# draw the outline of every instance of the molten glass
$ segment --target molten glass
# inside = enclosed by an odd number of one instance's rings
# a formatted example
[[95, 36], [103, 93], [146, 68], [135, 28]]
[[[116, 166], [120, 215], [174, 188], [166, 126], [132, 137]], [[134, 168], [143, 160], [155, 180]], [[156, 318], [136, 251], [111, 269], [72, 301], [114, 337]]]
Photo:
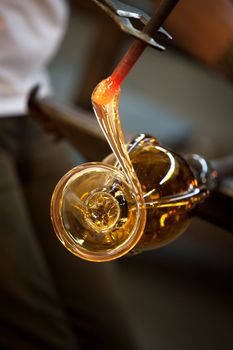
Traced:
[[84, 259], [92, 261], [107, 261], [115, 259], [129, 252], [136, 253], [142, 250], [155, 248], [170, 242], [180, 235], [188, 225], [191, 209], [208, 195], [208, 186], [199, 180], [193, 173], [187, 162], [180, 156], [162, 147], [154, 137], [140, 135], [126, 147], [121, 127], [118, 109], [120, 89], [119, 84], [110, 77], [99, 84], [94, 91], [92, 97], [93, 108], [100, 126], [113, 152], [103, 163], [87, 163], [73, 169], [62, 178], [56, 187], [51, 201], [51, 216], [55, 231], [62, 243], [74, 254]]

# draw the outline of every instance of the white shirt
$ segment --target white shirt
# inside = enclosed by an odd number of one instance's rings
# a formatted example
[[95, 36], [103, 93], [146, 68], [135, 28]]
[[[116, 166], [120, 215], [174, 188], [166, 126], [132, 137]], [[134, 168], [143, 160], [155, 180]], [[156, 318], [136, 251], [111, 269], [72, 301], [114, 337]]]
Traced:
[[55, 52], [64, 33], [67, 20], [67, 8], [64, 0], [0, 0], [0, 116], [15, 115], [25, 114], [26, 110], [26, 102], [28, 93], [33, 86], [39, 83], [42, 87], [42, 93], [47, 94], [50, 90], [50, 85], [48, 77], [46, 73], [46, 66], [49, 61]]

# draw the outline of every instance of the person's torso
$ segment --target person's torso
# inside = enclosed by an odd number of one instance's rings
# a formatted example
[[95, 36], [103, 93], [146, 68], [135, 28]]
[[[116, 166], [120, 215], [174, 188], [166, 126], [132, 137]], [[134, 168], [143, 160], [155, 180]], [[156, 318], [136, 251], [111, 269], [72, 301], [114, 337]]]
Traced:
[[18, 113], [17, 108], [20, 109], [19, 113], [22, 113], [22, 103], [25, 105], [25, 96], [34, 84], [38, 82], [43, 85], [45, 90], [48, 89], [48, 81], [45, 72], [46, 66], [56, 49], [64, 32], [67, 18], [67, 8], [64, 0], [1, 0], [0, 3], [0, 102], [0, 115]]

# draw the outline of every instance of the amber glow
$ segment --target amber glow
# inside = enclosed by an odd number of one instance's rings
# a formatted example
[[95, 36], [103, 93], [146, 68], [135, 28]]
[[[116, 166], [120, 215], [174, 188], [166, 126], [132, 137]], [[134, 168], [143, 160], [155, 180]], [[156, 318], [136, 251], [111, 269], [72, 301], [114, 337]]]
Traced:
[[111, 102], [112, 99], [119, 93], [120, 87], [119, 83], [114, 79], [111, 76], [106, 79], [100, 82], [97, 86], [93, 92], [92, 97], [92, 101], [97, 104], [100, 105], [106, 105]]

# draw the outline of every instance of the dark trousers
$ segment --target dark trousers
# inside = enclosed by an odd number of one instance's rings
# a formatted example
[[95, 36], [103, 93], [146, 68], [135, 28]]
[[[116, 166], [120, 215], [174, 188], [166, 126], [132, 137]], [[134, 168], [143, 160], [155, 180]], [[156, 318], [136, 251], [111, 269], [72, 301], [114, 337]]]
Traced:
[[65, 142], [55, 142], [27, 117], [0, 118], [0, 349], [70, 349], [127, 349], [136, 349], [126, 318], [121, 301], [121, 289], [120, 280], [114, 263], [107, 263], [99, 264], [82, 261], [67, 251], [57, 239], [51, 226], [49, 215], [50, 198], [55, 185], [62, 175], [80, 162], [80, 156]]

